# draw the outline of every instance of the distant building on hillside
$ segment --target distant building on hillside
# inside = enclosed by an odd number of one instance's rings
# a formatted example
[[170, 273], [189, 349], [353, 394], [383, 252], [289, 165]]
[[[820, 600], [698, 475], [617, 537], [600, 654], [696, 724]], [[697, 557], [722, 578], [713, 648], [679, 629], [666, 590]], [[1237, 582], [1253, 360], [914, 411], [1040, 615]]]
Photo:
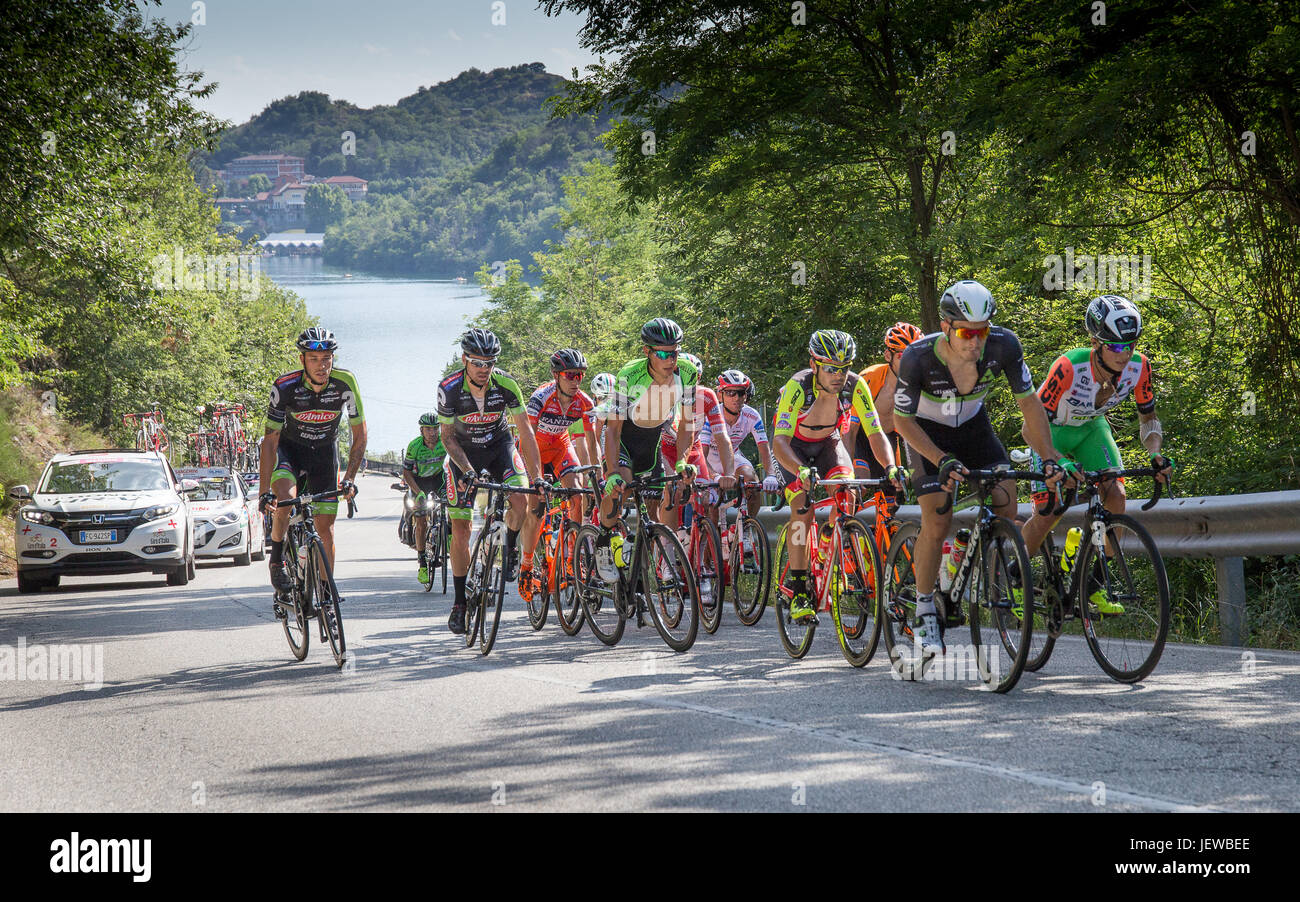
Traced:
[[292, 232], [276, 232], [257, 242], [267, 255], [319, 255], [323, 248], [324, 233]]
[[348, 196], [351, 201], [355, 202], [363, 199], [367, 196], [368, 182], [356, 176], [344, 175], [342, 176], [331, 176], [319, 181], [324, 184], [335, 185], [342, 189]]
[[284, 175], [292, 181], [299, 181], [304, 175], [305, 158], [282, 154], [274, 154], [245, 156], [232, 161], [224, 169], [227, 181], [242, 182], [258, 172], [274, 182]]

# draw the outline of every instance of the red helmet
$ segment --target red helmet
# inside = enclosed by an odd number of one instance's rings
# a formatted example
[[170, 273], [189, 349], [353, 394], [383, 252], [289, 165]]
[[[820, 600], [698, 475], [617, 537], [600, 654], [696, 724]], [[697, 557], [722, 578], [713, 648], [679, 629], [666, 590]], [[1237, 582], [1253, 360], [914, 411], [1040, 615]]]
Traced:
[[901, 353], [913, 342], [923, 337], [922, 331], [916, 326], [906, 322], [897, 322], [886, 330], [884, 336], [884, 344], [887, 349]]
[[752, 382], [743, 372], [736, 369], [729, 369], [718, 375], [717, 382], [717, 389], [720, 393], [725, 389], [744, 390], [746, 403], [752, 398], [753, 390]]

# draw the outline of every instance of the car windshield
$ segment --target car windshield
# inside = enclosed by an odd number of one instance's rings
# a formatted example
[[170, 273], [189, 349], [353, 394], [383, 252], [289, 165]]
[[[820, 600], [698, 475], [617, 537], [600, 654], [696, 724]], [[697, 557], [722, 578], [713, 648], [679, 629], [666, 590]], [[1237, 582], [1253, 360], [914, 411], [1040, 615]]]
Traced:
[[54, 494], [72, 494], [87, 493], [160, 490], [170, 488], [167, 476], [157, 461], [140, 460], [114, 460], [86, 461], [70, 460], [56, 463], [49, 468], [38, 492]]
[[190, 493], [191, 499], [197, 501], [215, 501], [232, 499], [236, 497], [234, 480], [228, 477], [206, 477], [198, 480], [199, 488]]

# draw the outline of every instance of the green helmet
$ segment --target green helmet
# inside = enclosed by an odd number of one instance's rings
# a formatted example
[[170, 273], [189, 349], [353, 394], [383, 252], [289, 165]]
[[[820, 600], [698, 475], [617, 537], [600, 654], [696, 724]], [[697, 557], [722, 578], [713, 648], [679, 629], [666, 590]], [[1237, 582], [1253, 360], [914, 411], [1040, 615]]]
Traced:
[[422, 427], [438, 425], [436, 414], [431, 412], [426, 412], [421, 415], [419, 419], [419, 426]]

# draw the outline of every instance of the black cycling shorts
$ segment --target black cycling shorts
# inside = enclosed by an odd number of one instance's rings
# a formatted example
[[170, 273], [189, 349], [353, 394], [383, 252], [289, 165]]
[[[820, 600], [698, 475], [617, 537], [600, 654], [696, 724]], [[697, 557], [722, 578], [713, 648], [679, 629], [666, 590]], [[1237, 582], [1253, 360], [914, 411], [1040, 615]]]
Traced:
[[[662, 434], [662, 426], [650, 428], [640, 427], [628, 420], [623, 422], [620, 434], [619, 465], [630, 470], [634, 479], [639, 477], [654, 479], [664, 475], [663, 465], [660, 449]], [[639, 495], [647, 498], [659, 495], [663, 489], [659, 487], [641, 488]]]
[[[286, 475], [295, 480], [299, 494], [314, 494], [337, 489], [339, 480], [337, 447], [334, 443], [320, 449], [313, 449], [282, 440], [278, 444], [276, 465], [272, 477], [272, 483]], [[331, 505], [336, 502], [324, 502]]]
[[[917, 417], [915, 421], [932, 441], [947, 455], [952, 455], [966, 467], [972, 469], [990, 469], [1000, 464], [1010, 465], [1009, 456], [992, 427], [985, 410], [981, 409], [972, 419], [956, 427]], [[937, 476], [940, 468], [908, 445], [908, 463], [912, 470], [915, 495], [919, 495], [942, 491]]]
[[[839, 431], [832, 431], [826, 438], [815, 442], [808, 442], [792, 437], [790, 441], [790, 449], [803, 465], [816, 468], [818, 479], [852, 478], [854, 474], [854, 465], [852, 457], [842, 441]], [[783, 477], [787, 502], [805, 490], [796, 472], [791, 472], [778, 462]]]
[[[476, 477], [485, 469], [488, 474], [488, 481], [522, 487], [528, 487], [526, 467], [513, 441], [509, 440], [484, 448], [466, 448], [465, 453]], [[456, 480], [461, 472], [449, 456], [446, 465], [450, 476], [445, 485], [450, 516], [454, 519], [468, 519], [473, 501], [473, 493], [463, 496], [457, 495]]]

